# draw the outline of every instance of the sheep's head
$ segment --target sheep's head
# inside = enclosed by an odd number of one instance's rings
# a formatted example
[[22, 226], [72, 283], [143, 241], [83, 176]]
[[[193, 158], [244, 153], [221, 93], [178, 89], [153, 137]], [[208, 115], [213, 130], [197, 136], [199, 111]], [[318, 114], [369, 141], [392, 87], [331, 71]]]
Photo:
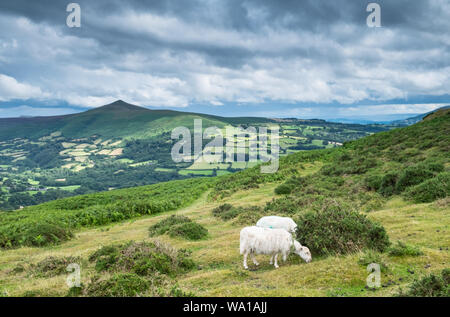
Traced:
[[297, 225], [294, 226], [290, 228], [292, 229], [289, 230], [291, 234], [293, 234], [295, 237], [297, 234]]
[[310, 252], [309, 248], [306, 247], [301, 245], [298, 241], [294, 241], [294, 253], [298, 255], [307, 263], [311, 262], [312, 260], [311, 252]]

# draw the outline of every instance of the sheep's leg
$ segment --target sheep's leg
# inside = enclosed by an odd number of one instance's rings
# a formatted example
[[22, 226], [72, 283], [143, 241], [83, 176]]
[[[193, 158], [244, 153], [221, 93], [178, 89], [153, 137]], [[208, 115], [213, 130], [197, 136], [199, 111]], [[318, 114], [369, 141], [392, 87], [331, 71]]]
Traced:
[[253, 262], [257, 267], [259, 264], [256, 259], [253, 253], [251, 253], [251, 257]]
[[279, 253], [275, 254], [274, 259], [274, 264], [275, 268], [279, 268], [277, 261], [278, 254]]
[[247, 262], [247, 258], [248, 254], [247, 250], [245, 253], [244, 251], [244, 256], [243, 263], [244, 269], [248, 269]]
[[273, 259], [275, 255], [276, 254], [272, 254], [270, 258], [270, 262], [269, 262], [271, 266], [273, 263]]
[[283, 253], [283, 262], [286, 262], [287, 258], [287, 253]]

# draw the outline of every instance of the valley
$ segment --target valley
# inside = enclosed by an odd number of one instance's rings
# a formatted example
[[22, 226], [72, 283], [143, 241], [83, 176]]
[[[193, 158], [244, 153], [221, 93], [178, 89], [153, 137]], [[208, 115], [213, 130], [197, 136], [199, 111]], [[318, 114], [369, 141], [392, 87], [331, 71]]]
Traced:
[[[382, 125], [366, 125], [333, 123], [322, 120], [249, 118], [229, 118], [170, 111], [150, 110], [118, 101], [112, 104], [82, 113], [59, 117], [47, 117], [8, 119], [0, 119], [0, 210], [14, 210], [23, 207], [70, 196], [108, 190], [153, 184], [158, 182], [191, 177], [225, 175], [256, 165], [258, 162], [209, 163], [204, 162], [174, 163], [170, 154], [173, 146], [177, 140], [172, 140], [170, 133], [173, 128], [183, 126], [193, 130], [194, 119], [202, 119], [204, 128], [211, 126], [217, 126], [224, 134], [227, 127], [274, 126], [280, 130], [280, 155], [282, 156], [301, 151], [339, 147], [345, 142], [361, 138], [371, 134], [391, 129], [396, 126]], [[247, 156], [249, 149], [243, 149]], [[248, 136], [244, 141], [248, 143]]]

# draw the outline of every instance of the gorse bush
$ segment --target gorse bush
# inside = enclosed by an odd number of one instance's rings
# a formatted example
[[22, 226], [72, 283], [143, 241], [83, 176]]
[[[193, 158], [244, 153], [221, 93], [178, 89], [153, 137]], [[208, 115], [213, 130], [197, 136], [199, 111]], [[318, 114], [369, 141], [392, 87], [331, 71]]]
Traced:
[[190, 240], [197, 240], [205, 238], [208, 234], [208, 230], [201, 225], [197, 223], [193, 222], [187, 222], [189, 223], [185, 223], [175, 226], [171, 227], [168, 232], [171, 237], [181, 237]]
[[395, 194], [395, 190], [398, 178], [398, 174], [395, 172], [390, 172], [386, 174], [381, 178], [380, 187], [378, 188], [378, 192], [382, 195], [386, 197]]
[[401, 193], [410, 187], [420, 184], [436, 176], [440, 172], [444, 171], [444, 167], [442, 164], [435, 162], [429, 162], [425, 163], [421, 163], [407, 167], [401, 171], [391, 171], [383, 175], [370, 175], [365, 178], [365, 186], [370, 190], [375, 190], [384, 196], [389, 196]]
[[86, 293], [88, 296], [103, 297], [133, 297], [137, 296], [142, 295], [147, 292], [150, 287], [150, 282], [144, 278], [132, 273], [119, 273], [107, 278], [101, 279], [98, 277], [92, 279], [87, 288]]
[[305, 183], [305, 179], [294, 175], [294, 176], [291, 177], [285, 182], [276, 187], [274, 191], [277, 195], [285, 194], [285, 195], [289, 194], [295, 190], [300, 190]]
[[432, 274], [426, 276], [418, 280], [414, 281], [406, 292], [401, 291], [397, 296], [412, 297], [450, 297], [450, 269], [447, 268], [442, 271], [440, 275]]
[[50, 277], [63, 274], [67, 274], [66, 270], [68, 265], [72, 263], [77, 263], [75, 264], [81, 265], [81, 257], [71, 257], [73, 256], [65, 257], [57, 257], [49, 256], [44, 259], [36, 264], [31, 265], [32, 272], [39, 276], [46, 277]]
[[198, 240], [204, 238], [208, 235], [208, 230], [201, 225], [184, 216], [173, 215], [162, 220], [149, 228], [149, 232], [150, 236], [154, 236], [161, 235], [167, 233], [172, 237], [180, 237], [191, 240]]
[[291, 193], [294, 189], [294, 185], [292, 184], [287, 183], [283, 183], [276, 187], [274, 191], [276, 195], [286, 195]]
[[151, 226], [149, 229], [150, 236], [154, 236], [161, 235], [165, 233], [173, 226], [189, 222], [191, 222], [191, 221], [188, 217], [184, 216], [177, 215], [173, 215], [171, 216], [166, 218]]
[[244, 211], [237, 216], [234, 221], [234, 224], [241, 225], [254, 225], [261, 217], [265, 215], [262, 208], [257, 206], [251, 206], [243, 209]]
[[73, 229], [85, 227], [97, 226], [150, 214], [154, 214], [176, 209], [187, 205], [192, 202], [208, 189], [208, 185], [214, 181], [210, 178], [197, 178], [152, 185], [137, 188], [125, 189], [82, 196], [73, 197], [27, 208], [19, 212], [5, 213], [0, 213], [0, 248], [12, 248], [22, 246], [42, 246], [59, 243], [73, 238]]
[[240, 207], [235, 207], [229, 204], [224, 204], [214, 208], [212, 212], [214, 216], [219, 218], [225, 221], [232, 219], [236, 219], [235, 224], [246, 224], [255, 219], [257, 220], [264, 214], [261, 207], [256, 206]]
[[37, 247], [54, 244], [69, 240], [74, 236], [72, 230], [67, 227], [64, 223], [55, 221], [47, 220], [41, 221], [37, 220], [37, 222], [28, 219], [20, 220], [20, 219], [16, 222], [12, 222], [8, 224], [0, 224], [0, 248], [12, 248], [20, 246], [32, 246]]
[[444, 198], [450, 195], [450, 172], [444, 172], [439, 174], [435, 177], [424, 182], [418, 185], [408, 188], [404, 196], [412, 200], [416, 203], [425, 203], [434, 201], [438, 199]]
[[414, 166], [408, 167], [401, 172], [395, 185], [396, 193], [400, 193], [404, 191], [408, 187], [412, 186], [417, 185], [433, 177], [438, 173], [444, 171], [444, 165], [436, 163], [432, 163], [428, 164], [421, 163]]
[[144, 296], [157, 297], [180, 297], [193, 296], [193, 293], [186, 293], [170, 280], [163, 275], [159, 274], [155, 274], [149, 277], [143, 277], [133, 273], [117, 273], [110, 276], [103, 277], [97, 276], [93, 277], [85, 291], [83, 291], [84, 294], [91, 297], [140, 297]]
[[324, 166], [321, 171], [323, 175], [332, 176], [359, 174], [363, 174], [373, 168], [377, 166], [377, 160], [372, 158], [362, 157], [355, 158], [350, 160], [341, 161], [339, 156], [336, 161], [329, 165]]
[[322, 255], [345, 254], [359, 251], [363, 249], [370, 249], [382, 252], [389, 246], [389, 241], [388, 236], [383, 226], [370, 220], [364, 215], [354, 211], [348, 210], [329, 209], [324, 211], [314, 212], [308, 212], [300, 215], [297, 220], [298, 229], [296, 234], [299, 242], [309, 247], [312, 253], [318, 255]]
[[89, 261], [95, 262], [95, 267], [97, 271], [126, 272], [134, 273], [143, 276], [151, 275], [156, 272], [173, 276], [190, 270], [194, 268], [195, 264], [190, 258], [190, 252], [183, 249], [177, 250], [166, 244], [157, 241], [153, 242], [131, 242], [121, 245], [116, 246], [112, 245], [103, 247], [98, 250], [89, 257]]
[[423, 255], [423, 253], [419, 248], [414, 246], [408, 245], [400, 241], [397, 241], [397, 243], [389, 248], [388, 251], [389, 255], [394, 256], [418, 256]]
[[213, 209], [212, 212], [213, 216], [217, 217], [225, 221], [228, 220], [232, 219], [238, 216], [242, 211], [242, 209], [238, 208], [235, 207], [230, 204], [223, 204]]

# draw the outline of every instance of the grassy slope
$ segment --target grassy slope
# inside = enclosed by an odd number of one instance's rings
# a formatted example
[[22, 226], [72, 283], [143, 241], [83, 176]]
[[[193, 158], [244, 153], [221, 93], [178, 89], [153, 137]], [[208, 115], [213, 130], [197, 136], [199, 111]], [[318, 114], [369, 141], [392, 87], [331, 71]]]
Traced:
[[[124, 241], [148, 239], [148, 227], [170, 214], [176, 213], [188, 216], [208, 229], [210, 233], [208, 239], [192, 242], [163, 236], [162, 238], [177, 247], [190, 248], [201, 269], [190, 272], [178, 279], [181, 287], [198, 295], [248, 296], [387, 296], [395, 294], [398, 288], [406, 286], [415, 278], [430, 272], [438, 272], [450, 264], [450, 213], [448, 197], [435, 203], [417, 204], [406, 201], [400, 196], [390, 196], [381, 208], [368, 214], [372, 218], [382, 223], [393, 242], [399, 240], [421, 247], [424, 255], [416, 257], [393, 257], [386, 254], [381, 255], [389, 270], [382, 274], [382, 284], [392, 281], [397, 283], [372, 292], [364, 288], [367, 275], [366, 268], [358, 264], [359, 254], [321, 258], [315, 257], [312, 263], [306, 264], [292, 257], [277, 270], [268, 265], [268, 257], [260, 256], [261, 267], [256, 270], [246, 271], [242, 269], [241, 258], [238, 251], [240, 225], [233, 224], [233, 221], [224, 222], [211, 216], [211, 209], [225, 202], [240, 206], [263, 205], [275, 197], [273, 189], [285, 179], [272, 176], [254, 178], [254, 171], [247, 170], [224, 178], [230, 180], [223, 188], [226, 192], [223, 199], [213, 195], [217, 200], [208, 199], [208, 192], [204, 194], [189, 207], [155, 216], [147, 216], [134, 220], [91, 229], [83, 229], [77, 233], [77, 238], [57, 246], [41, 248], [24, 248], [0, 251], [0, 293], [6, 291], [11, 295], [22, 295], [25, 291], [34, 290], [46, 295], [64, 295], [67, 291], [64, 275], [48, 279], [36, 278], [23, 273], [15, 275], [10, 272], [17, 264], [35, 263], [50, 255], [80, 255], [85, 258], [100, 246]], [[449, 128], [448, 116], [411, 127], [382, 134], [351, 143], [343, 150], [300, 153], [289, 156], [282, 160], [281, 174], [297, 169], [300, 176], [316, 173], [325, 163], [333, 160], [335, 152], [347, 151], [353, 155], [374, 156], [385, 162], [374, 169], [377, 173], [393, 165], [397, 167], [403, 164], [420, 162], [427, 153], [448, 165], [442, 154], [448, 146], [448, 136], [445, 130]], [[423, 143], [433, 135], [436, 139], [428, 147], [416, 153], [410, 147], [415, 141]], [[81, 277], [86, 284], [94, 271], [92, 266], [84, 265]], [[260, 183], [259, 187], [246, 190], [238, 189], [245, 183]], [[347, 173], [352, 164], [343, 164], [342, 168]], [[407, 161], [390, 161], [391, 157]], [[310, 163], [305, 163], [302, 159], [309, 158]], [[357, 176], [348, 179], [359, 180]], [[298, 166], [300, 161], [303, 169]]]
[[[174, 246], [193, 249], [193, 256], [202, 268], [182, 276], [178, 280], [181, 287], [198, 295], [211, 296], [326, 296], [335, 295], [358, 296], [389, 296], [412, 281], [414, 277], [430, 272], [437, 272], [447, 266], [450, 261], [450, 252], [446, 250], [450, 245], [450, 214], [448, 208], [437, 207], [435, 203], [415, 205], [405, 202], [397, 197], [390, 200], [384, 209], [370, 213], [370, 217], [379, 221], [384, 225], [393, 241], [397, 240], [421, 246], [425, 256], [400, 258], [383, 256], [390, 270], [382, 275], [382, 283], [392, 280], [399, 284], [371, 292], [363, 288], [367, 274], [365, 268], [357, 263], [360, 254], [336, 257], [316, 258], [308, 265], [292, 257], [277, 270], [268, 264], [268, 257], [258, 255], [258, 259], [262, 264], [259, 269], [247, 271], [243, 270], [238, 249], [240, 227], [213, 217], [210, 212], [219, 203], [206, 200], [206, 193], [190, 207], [156, 216], [150, 216], [117, 224], [82, 231], [77, 234], [77, 238], [59, 246], [43, 248], [23, 248], [15, 250], [0, 251], [0, 289], [6, 290], [10, 296], [20, 296], [26, 291], [37, 291], [47, 295], [63, 296], [67, 291], [65, 276], [49, 278], [37, 278], [29, 277], [24, 274], [14, 275], [8, 272], [18, 264], [35, 263], [50, 255], [57, 256], [81, 256], [86, 258], [100, 246], [130, 240], [148, 240], [148, 227], [170, 214], [180, 214], [188, 216], [209, 229], [209, 236], [206, 240], [196, 241], [187, 241], [166, 236], [160, 237]], [[264, 185], [255, 190], [237, 192], [223, 201], [243, 206], [258, 204], [262, 205], [272, 198], [275, 183]], [[94, 272], [92, 266], [84, 266], [82, 270], [82, 280], [86, 284]], [[413, 270], [415, 275], [408, 273], [407, 269]], [[424, 269], [426, 264], [431, 264], [430, 268]]]

